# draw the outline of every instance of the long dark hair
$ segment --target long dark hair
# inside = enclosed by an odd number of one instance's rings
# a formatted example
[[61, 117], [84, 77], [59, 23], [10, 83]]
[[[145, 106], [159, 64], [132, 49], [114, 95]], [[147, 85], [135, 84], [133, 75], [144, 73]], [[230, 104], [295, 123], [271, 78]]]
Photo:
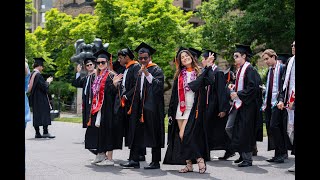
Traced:
[[184, 66], [182, 65], [181, 60], [181, 56], [182, 52], [186, 52], [192, 59], [192, 63], [191, 64], [192, 68], [196, 71], [197, 76], [199, 76], [201, 71], [199, 66], [194, 57], [188, 50], [184, 50], [180, 51], [176, 59], [175, 58], [176, 68], [176, 72], [174, 76], [175, 81], [178, 78], [181, 71]]

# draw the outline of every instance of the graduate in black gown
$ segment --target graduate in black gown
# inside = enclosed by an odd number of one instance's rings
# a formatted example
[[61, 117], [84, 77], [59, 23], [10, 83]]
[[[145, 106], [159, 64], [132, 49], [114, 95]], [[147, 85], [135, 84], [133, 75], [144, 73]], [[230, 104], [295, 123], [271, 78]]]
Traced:
[[[45, 80], [41, 73], [44, 67], [44, 62], [45, 60], [41, 57], [39, 58], [34, 58], [33, 70], [30, 77], [28, 92], [30, 92], [29, 98], [29, 102], [31, 109], [32, 107], [33, 115], [33, 125], [35, 129], [36, 133], [35, 134], [35, 138], [55, 138], [55, 136], [51, 135], [48, 131], [48, 125], [51, 125], [51, 118], [50, 111], [52, 108], [49, 99], [48, 94], [49, 86], [53, 79], [52, 77], [47, 78], [47, 80]], [[39, 127], [43, 125], [43, 135], [41, 135]]]
[[140, 62], [141, 67], [135, 88], [131, 110], [129, 110], [129, 115], [131, 112], [130, 121], [129, 119], [128, 143], [130, 150], [130, 158], [129, 162], [120, 165], [126, 168], [140, 168], [139, 157], [139, 149], [142, 147], [151, 147], [152, 158], [151, 163], [143, 169], [160, 169], [161, 154], [161, 150], [164, 146], [164, 139], [165, 135], [164, 126], [164, 95], [163, 97], [164, 89], [164, 75], [162, 69], [156, 64], [152, 62], [152, 58], [151, 56], [156, 50], [147, 44], [143, 42], [134, 50], [138, 53], [139, 64]]
[[[134, 55], [130, 48], [129, 47], [119, 50], [118, 53], [118, 59], [120, 64], [124, 64], [123, 65], [124, 68], [122, 72], [117, 72], [123, 74], [123, 78], [121, 79], [122, 81], [117, 84], [118, 93], [117, 94], [115, 100], [115, 106], [114, 110], [116, 115], [119, 120], [123, 122], [124, 131], [123, 134], [125, 138], [125, 146], [128, 146], [128, 133], [130, 114], [128, 114], [128, 112], [131, 106], [135, 87], [138, 76], [138, 71], [139, 71], [141, 67], [139, 63], [139, 62], [134, 60]], [[142, 148], [139, 152], [139, 161], [143, 161], [145, 160], [146, 148]]]
[[207, 129], [207, 134], [209, 150], [226, 150], [225, 158], [227, 159], [235, 154], [234, 152], [230, 152], [228, 148], [229, 142], [230, 140], [225, 130], [228, 114], [230, 107], [229, 101], [227, 97], [226, 79], [223, 71], [216, 65], [214, 63], [217, 58], [217, 53], [213, 51], [209, 50], [205, 50], [202, 56], [207, 61], [209, 55], [213, 55], [213, 62], [209, 62], [212, 64], [212, 68], [208, 70], [207, 78], [205, 78], [206, 92], [206, 113], [205, 126]]
[[239, 152], [240, 158], [234, 162], [237, 163], [242, 162], [237, 166], [242, 167], [252, 166], [252, 152], [255, 146], [256, 142], [258, 114], [261, 105], [259, 105], [258, 100], [260, 87], [259, 86], [259, 77], [257, 72], [254, 68], [249, 62], [252, 55], [252, 50], [251, 52], [250, 46], [244, 45], [236, 45], [236, 49], [233, 56], [236, 64], [239, 67], [236, 76], [236, 84], [230, 84], [228, 88], [230, 89], [230, 97], [234, 102], [231, 110], [229, 114], [228, 121], [226, 126], [226, 130], [228, 134], [231, 139], [231, 147], [235, 152]]
[[279, 61], [277, 53], [271, 49], [266, 49], [261, 55], [263, 59], [269, 68], [267, 73], [266, 90], [263, 103], [261, 108], [265, 115], [267, 133], [268, 137], [268, 144], [267, 151], [275, 150], [275, 154], [272, 158], [265, 160], [269, 162], [283, 163], [287, 155], [287, 150], [285, 144], [285, 139], [286, 135], [284, 123], [282, 116], [284, 112], [276, 107], [278, 95], [282, 88], [282, 77], [285, 71], [284, 65]]
[[204, 121], [205, 115], [205, 86], [204, 79], [208, 71], [212, 67], [206, 67], [202, 74], [197, 62], [189, 50], [180, 48], [176, 59], [176, 72], [169, 106], [168, 113], [169, 124], [168, 141], [168, 146], [163, 164], [187, 164], [183, 169], [179, 170], [180, 173], [185, 173], [193, 171], [193, 162], [197, 162], [199, 167], [199, 173], [204, 173], [206, 170], [206, 165], [205, 161], [209, 160], [209, 152]]
[[81, 74], [81, 66], [82, 65], [78, 64], [77, 69], [76, 78], [72, 83], [73, 86], [78, 88], [82, 88], [82, 126], [83, 128], [87, 128], [87, 124], [90, 116], [91, 105], [92, 99], [92, 91], [91, 87], [96, 75], [95, 70], [95, 62], [96, 58], [93, 55], [86, 57], [83, 62], [83, 64], [85, 67], [85, 73]]
[[[119, 123], [115, 117], [113, 111], [116, 92], [116, 87], [114, 86], [113, 79], [117, 79], [118, 75], [110, 69], [111, 54], [102, 48], [93, 55], [97, 57], [96, 64], [97, 62], [97, 75], [92, 85], [93, 99], [92, 97], [91, 116], [88, 123], [87, 131], [88, 133], [89, 126], [95, 126], [97, 130], [96, 132], [98, 137], [95, 142], [97, 151], [97, 161], [91, 163], [96, 165], [105, 166], [109, 165], [114, 166], [113, 155], [113, 150], [118, 149], [122, 149], [123, 137], [122, 135], [118, 135], [117, 133], [122, 130], [122, 123]], [[89, 134], [86, 133], [86, 137], [87, 139]]]

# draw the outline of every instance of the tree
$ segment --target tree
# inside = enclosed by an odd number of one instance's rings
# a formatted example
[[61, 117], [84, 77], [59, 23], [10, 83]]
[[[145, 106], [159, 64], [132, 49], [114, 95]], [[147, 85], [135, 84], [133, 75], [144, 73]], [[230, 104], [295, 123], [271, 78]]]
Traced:
[[[251, 45], [253, 49], [258, 51], [264, 48], [271, 48], [278, 52], [291, 52], [288, 45], [293, 41], [295, 33], [295, 23], [294, 12], [295, 2], [292, 0], [235, 0], [231, 1], [217, 0], [211, 0], [208, 2], [204, 2], [202, 6], [199, 9], [197, 16], [204, 20], [206, 23], [203, 28], [202, 37], [203, 35], [203, 43], [206, 47], [211, 48], [221, 53], [227, 60], [232, 61], [232, 52], [234, 49], [234, 44], [238, 43]], [[259, 49], [255, 47], [260, 47]]]

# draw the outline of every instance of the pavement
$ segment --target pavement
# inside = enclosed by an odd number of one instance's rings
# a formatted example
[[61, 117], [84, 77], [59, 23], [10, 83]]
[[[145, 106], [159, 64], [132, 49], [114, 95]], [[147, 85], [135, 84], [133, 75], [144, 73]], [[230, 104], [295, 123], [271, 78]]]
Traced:
[[[177, 173], [184, 166], [180, 165], [165, 165], [161, 163], [161, 168], [154, 170], [144, 170], [143, 167], [150, 163], [151, 157], [151, 149], [147, 147], [146, 161], [140, 163], [140, 169], [122, 169], [119, 164], [125, 162], [129, 155], [129, 150], [126, 146], [121, 150], [114, 150], [113, 157], [115, 161], [115, 166], [108, 166], [100, 167], [89, 163], [96, 157], [93, 154], [84, 148], [84, 140], [85, 130], [81, 124], [52, 121], [52, 125], [49, 128], [49, 132], [57, 137], [53, 139], [34, 139], [35, 132], [31, 122], [28, 123], [25, 132], [26, 156], [26, 180], [90, 180], [113, 179], [119, 180], [126, 179], [134, 180], [147, 179], [164, 179], [169, 180], [192, 179], [231, 180], [265, 180], [269, 179], [276, 180], [295, 180], [295, 174], [286, 170], [293, 165], [295, 157], [289, 153], [289, 157], [284, 163], [280, 164], [270, 163], [265, 160], [273, 156], [274, 151], [267, 151], [267, 138], [264, 138], [263, 142], [257, 142], [258, 152], [258, 156], [253, 156], [253, 166], [240, 168], [236, 164], [232, 164], [234, 160], [238, 159], [238, 154], [226, 161], [221, 161], [215, 158], [223, 156], [224, 151], [211, 151], [212, 160], [207, 163], [207, 170], [205, 174], [198, 174], [198, 165], [194, 164], [194, 172], [184, 173]], [[61, 117], [77, 117], [73, 114], [61, 114]], [[166, 147], [162, 149], [162, 160], [164, 157]], [[40, 129], [42, 133], [42, 127]]]

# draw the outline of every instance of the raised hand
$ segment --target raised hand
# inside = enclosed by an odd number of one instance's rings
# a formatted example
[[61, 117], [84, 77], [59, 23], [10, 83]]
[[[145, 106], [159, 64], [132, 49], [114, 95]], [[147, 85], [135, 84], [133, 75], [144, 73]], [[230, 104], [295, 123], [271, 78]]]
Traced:
[[122, 80], [123, 76], [124, 75], [120, 73], [120, 74], [114, 76], [113, 81], [114, 86], [117, 87], [118, 82]]

